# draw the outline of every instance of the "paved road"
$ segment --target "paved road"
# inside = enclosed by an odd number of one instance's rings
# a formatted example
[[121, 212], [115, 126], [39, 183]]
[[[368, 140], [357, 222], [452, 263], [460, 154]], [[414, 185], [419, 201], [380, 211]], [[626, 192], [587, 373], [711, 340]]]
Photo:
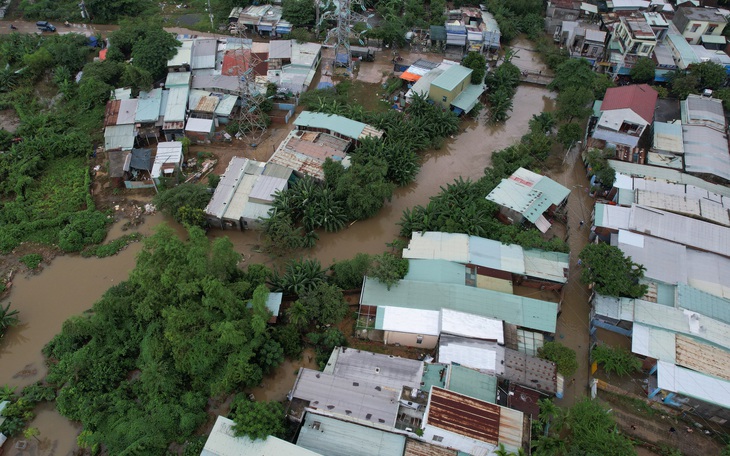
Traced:
[[[80, 24], [74, 23], [66, 26], [61, 22], [52, 22], [57, 28], [56, 32], [43, 32], [44, 35], [75, 33], [81, 33], [88, 36], [100, 33], [105, 36], [109, 33], [119, 29], [119, 25], [95, 24]], [[13, 20], [5, 19], [0, 21], [0, 34], [8, 34], [16, 31], [22, 33], [33, 33], [40, 34], [33, 21]], [[209, 37], [226, 37], [231, 36], [228, 34], [222, 34], [206, 33], [184, 28], [176, 27], [164, 28], [171, 33]], [[14, 30], [10, 28], [11, 23], [18, 30]]]

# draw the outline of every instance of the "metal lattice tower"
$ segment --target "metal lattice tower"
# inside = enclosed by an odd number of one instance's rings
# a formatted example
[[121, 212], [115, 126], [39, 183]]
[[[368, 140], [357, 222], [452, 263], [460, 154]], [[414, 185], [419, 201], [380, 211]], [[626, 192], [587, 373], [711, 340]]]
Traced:
[[330, 20], [336, 20], [337, 25], [328, 32], [325, 43], [330, 43], [335, 42], [334, 48], [335, 52], [335, 66], [345, 67], [348, 71], [352, 71], [352, 61], [350, 47], [350, 41], [351, 37], [356, 37], [362, 45], [360, 35], [365, 32], [358, 33], [353, 30], [354, 25], [361, 22], [366, 24], [369, 30], [370, 26], [367, 21], [372, 15], [363, 14], [355, 11], [365, 11], [364, 0], [330, 0], [327, 5], [328, 11], [323, 14], [320, 23]]
[[240, 42], [240, 48], [235, 48], [238, 81], [241, 104], [237, 121], [239, 126], [238, 134], [253, 148], [259, 144], [267, 128], [265, 116], [260, 107], [266, 96], [266, 89], [259, 87], [256, 82], [255, 68], [264, 61], [253, 53], [253, 41], [247, 38], [245, 30], [238, 29], [237, 37]]

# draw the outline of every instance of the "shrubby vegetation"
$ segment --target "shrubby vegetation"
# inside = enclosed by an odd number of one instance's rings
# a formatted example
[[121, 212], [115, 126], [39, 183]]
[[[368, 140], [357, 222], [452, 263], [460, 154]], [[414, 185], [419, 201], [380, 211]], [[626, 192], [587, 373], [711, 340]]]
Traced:
[[0, 304], [0, 337], [1, 339], [7, 329], [18, 324], [20, 320], [18, 316], [19, 312], [17, 309], [10, 309], [10, 303], [7, 303], [4, 307]]
[[114, 255], [131, 243], [142, 239], [142, 235], [139, 233], [131, 233], [114, 240], [106, 244], [93, 245], [86, 248], [80, 253], [84, 257], [95, 257], [102, 258]]
[[558, 372], [567, 378], [572, 376], [576, 371], [578, 367], [578, 364], [575, 351], [558, 342], [550, 341], [552, 342], [546, 342], [543, 347], [538, 350], [538, 355], [539, 357], [556, 363]]
[[519, 33], [523, 33], [527, 34], [529, 38], [534, 40], [543, 34], [544, 25], [543, 14], [544, 7], [542, 0], [487, 0], [486, 5], [488, 10], [493, 13], [498, 23], [501, 32], [502, 42], [506, 44], [516, 38]]
[[[6, 420], [0, 426], [0, 432], [9, 437], [19, 435], [25, 428], [28, 423], [35, 417], [34, 408], [39, 402], [52, 401], [55, 397], [55, 389], [41, 382], [37, 382], [24, 388], [20, 394], [16, 394], [16, 388], [5, 385], [0, 388], [0, 402], [5, 401], [10, 401], [2, 413]], [[0, 327], [0, 337], [2, 334]]]
[[172, 217], [177, 221], [182, 224], [204, 228], [208, 225], [204, 212], [204, 210], [212, 196], [205, 185], [184, 183], [175, 187], [162, 191], [155, 196], [153, 202], [158, 209], [166, 215]]
[[360, 105], [349, 103], [347, 97], [349, 84], [341, 83], [334, 89], [311, 91], [302, 96], [301, 103], [310, 110], [340, 115], [369, 124], [386, 132], [383, 138], [365, 138], [350, 154], [352, 163], [347, 169], [339, 162], [328, 159], [324, 166], [325, 182], [318, 182], [309, 178], [302, 179], [290, 188], [277, 194], [268, 218], [264, 221], [265, 241], [270, 250], [288, 250], [313, 247], [318, 238], [315, 230], [338, 231], [352, 221], [366, 219], [375, 215], [390, 198], [396, 186], [404, 186], [414, 181], [420, 166], [418, 152], [434, 147], [439, 147], [443, 138], [456, 132], [459, 120], [455, 115], [429, 103], [417, 95], [403, 113], [392, 110], [381, 112], [368, 112]]
[[508, 120], [508, 113], [513, 107], [513, 98], [520, 80], [520, 70], [506, 58], [504, 62], [491, 72], [487, 73], [485, 81], [489, 89], [488, 99], [489, 101], [489, 118], [491, 122], [498, 123]]
[[604, 151], [597, 149], [590, 149], [587, 154], [587, 166], [589, 174], [596, 176], [596, 184], [601, 186], [604, 189], [609, 190], [612, 188], [615, 181], [615, 170], [609, 166], [606, 153]]
[[669, 77], [669, 86], [671, 94], [680, 99], [684, 99], [690, 94], [697, 94], [706, 89], [716, 90], [721, 88], [725, 82], [727, 77], [726, 70], [722, 65], [708, 61], [689, 65], [686, 71], [675, 71]]
[[533, 433], [537, 438], [532, 441], [532, 453], [539, 456], [556, 455], [584, 455], [627, 456], [636, 454], [631, 440], [619, 433], [617, 426], [612, 415], [599, 403], [587, 398], [577, 403], [567, 410], [559, 408], [550, 399], [543, 399], [539, 400], [540, 410], [537, 423], [539, 431]]
[[639, 298], [645, 295], [648, 289], [647, 285], [639, 282], [644, 276], [645, 267], [632, 261], [630, 257], [625, 257], [622, 251], [617, 247], [604, 243], [598, 244], [589, 244], [580, 252], [579, 257], [582, 262], [581, 281], [587, 284], [594, 284], [596, 292], [603, 295], [618, 297]]
[[641, 370], [641, 361], [632, 353], [628, 350], [622, 347], [612, 347], [605, 345], [596, 345], [591, 352], [591, 357], [593, 361], [602, 366], [607, 373], [614, 373], [620, 376], [629, 375]]

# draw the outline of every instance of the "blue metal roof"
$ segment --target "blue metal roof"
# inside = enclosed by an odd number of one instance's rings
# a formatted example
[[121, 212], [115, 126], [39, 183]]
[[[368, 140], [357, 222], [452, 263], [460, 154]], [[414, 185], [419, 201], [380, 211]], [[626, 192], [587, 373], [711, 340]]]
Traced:
[[160, 108], [162, 100], [162, 89], [158, 88], [152, 90], [149, 92], [140, 92], [135, 117], [135, 122], [147, 123], [151, 122], [155, 122], [158, 120], [160, 113]]
[[376, 455], [387, 456], [400, 456], [404, 454], [406, 440], [405, 436], [347, 422], [326, 416], [307, 413], [297, 440], [297, 446], [310, 450], [323, 455], [333, 455], [364, 456]]

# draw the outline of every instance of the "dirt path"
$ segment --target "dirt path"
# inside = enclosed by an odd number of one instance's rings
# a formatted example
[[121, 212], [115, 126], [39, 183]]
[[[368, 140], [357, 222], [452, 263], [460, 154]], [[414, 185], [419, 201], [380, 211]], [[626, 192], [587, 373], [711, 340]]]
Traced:
[[[697, 429], [690, 428], [682, 422], [671, 416], [658, 413], [654, 416], [650, 416], [644, 411], [634, 412], [631, 407], [616, 404], [610, 401], [599, 400], [609, 407], [622, 433], [630, 437], [651, 444], [657, 449], [668, 448], [676, 448], [685, 456], [696, 456], [719, 455], [723, 449], [720, 444]], [[672, 427], [676, 432], [669, 432]]]

